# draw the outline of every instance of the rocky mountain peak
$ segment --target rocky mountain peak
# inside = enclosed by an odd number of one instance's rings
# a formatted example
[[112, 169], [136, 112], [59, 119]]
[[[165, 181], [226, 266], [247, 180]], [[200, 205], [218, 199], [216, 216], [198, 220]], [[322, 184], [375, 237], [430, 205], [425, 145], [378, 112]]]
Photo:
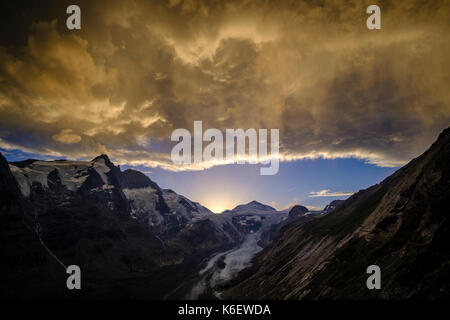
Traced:
[[247, 214], [261, 213], [276, 212], [276, 209], [268, 205], [263, 204], [257, 201], [254, 200], [248, 203], [236, 206], [235, 208], [231, 210], [227, 210], [222, 213]]
[[103, 154], [100, 155], [91, 160], [91, 163], [95, 163], [103, 161], [107, 167], [111, 168], [115, 167], [108, 156], [109, 155]]
[[259, 206], [263, 206], [265, 205], [255, 200], [254, 200], [250, 202], [246, 205]]
[[122, 173], [122, 182], [123, 188], [133, 189], [137, 189], [150, 187], [154, 189], [159, 190], [160, 189], [158, 185], [149, 178], [148, 176], [141, 172], [136, 170], [130, 169], [128, 169], [123, 172]]
[[288, 214], [289, 218], [296, 218], [302, 216], [309, 211], [306, 207], [299, 205], [294, 205], [296, 206], [292, 207]]

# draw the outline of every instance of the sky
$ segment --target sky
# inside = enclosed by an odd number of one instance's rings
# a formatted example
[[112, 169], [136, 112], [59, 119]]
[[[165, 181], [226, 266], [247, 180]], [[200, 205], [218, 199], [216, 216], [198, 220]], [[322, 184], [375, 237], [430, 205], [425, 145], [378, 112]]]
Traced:
[[[146, 1], [118, 1], [78, 1], [81, 11], [81, 30], [67, 30], [66, 23], [68, 1], [45, 1], [18, 4], [13, 1], [3, 1], [0, 8], [3, 17], [0, 22], [0, 150], [9, 161], [30, 157], [44, 159], [91, 159], [103, 152], [123, 168], [138, 168], [165, 188], [170, 188], [217, 211], [231, 208], [240, 203], [257, 200], [281, 209], [295, 203], [321, 208], [333, 199], [347, 197], [353, 192], [379, 182], [400, 167], [426, 150], [442, 130], [450, 125], [450, 65], [450, 6], [448, 1], [337, 1], [325, 0], [295, 1], [206, 1], [196, 0]], [[178, 128], [192, 129], [194, 120], [202, 120], [204, 128], [280, 129], [280, 170], [275, 176], [259, 176], [260, 165], [231, 165], [221, 161], [205, 162], [200, 165], [176, 165], [171, 160], [171, 133]], [[368, 30], [366, 9], [372, 3], [381, 7], [381, 30]]]

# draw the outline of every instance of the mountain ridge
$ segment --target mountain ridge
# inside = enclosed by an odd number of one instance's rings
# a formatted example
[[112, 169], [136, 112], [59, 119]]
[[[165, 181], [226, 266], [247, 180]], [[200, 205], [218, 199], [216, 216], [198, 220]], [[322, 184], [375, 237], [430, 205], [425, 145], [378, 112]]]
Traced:
[[[89, 161], [54, 160], [46, 161], [33, 159], [15, 162], [0, 161], [1, 178], [0, 189], [16, 191], [17, 197], [0, 198], [0, 208], [10, 200], [11, 213], [2, 212], [2, 235], [14, 235], [3, 240], [1, 245], [7, 254], [1, 259], [11, 261], [10, 267], [2, 264], [0, 271], [7, 278], [1, 282], [7, 284], [0, 291], [0, 296], [16, 297], [67, 298], [79, 297], [86, 298], [124, 298], [135, 297], [160, 299], [185, 297], [203, 264], [204, 260], [214, 253], [238, 248], [246, 236], [262, 227], [261, 219], [250, 214], [244, 216], [216, 215], [202, 205], [168, 189], [162, 189], [146, 175], [133, 169], [122, 171], [105, 155], [100, 155]], [[84, 290], [80, 293], [64, 290], [66, 274], [58, 261], [67, 265], [73, 263], [79, 265], [83, 272]], [[149, 289], [144, 282], [149, 282], [154, 285]], [[34, 271], [30, 272], [29, 265], [35, 265]], [[27, 256], [26, 265], [20, 259]], [[46, 279], [45, 284], [39, 279]]]
[[[330, 214], [307, 222], [297, 221], [284, 226], [271, 245], [256, 256], [252, 267], [242, 271], [223, 294], [224, 298], [241, 299], [397, 299], [417, 298], [438, 299], [448, 297], [450, 290], [447, 279], [450, 273], [449, 252], [449, 226], [448, 193], [450, 189], [450, 127], [442, 132], [429, 149], [380, 183], [356, 193], [335, 208]], [[373, 263], [381, 267], [382, 290], [368, 290], [366, 286], [366, 268]]]
[[252, 212], [272, 212], [272, 213], [277, 211], [276, 209], [268, 205], [262, 203], [255, 200], [254, 200], [244, 204], [242, 204], [238, 205], [232, 209], [223, 211], [222, 214], [244, 214]]
[[[191, 296], [194, 289], [210, 276], [221, 275], [225, 264], [226, 271], [241, 270], [236, 277], [220, 283], [223, 298], [244, 299], [364, 299], [446, 298], [450, 292], [447, 282], [449, 271], [449, 243], [448, 194], [450, 187], [450, 128], [445, 130], [427, 151], [378, 184], [356, 193], [343, 202], [329, 204], [326, 215], [317, 214], [302, 206], [292, 207], [289, 215], [254, 200], [222, 214], [214, 214], [206, 208], [168, 189], [162, 189], [145, 174], [132, 170], [123, 172], [109, 160], [108, 155], [101, 155], [90, 161], [55, 160], [47, 162], [33, 159], [8, 163], [0, 156], [0, 209], [2, 260], [0, 297], [79, 298], [183, 298]], [[64, 288], [66, 274], [54, 257], [66, 264], [78, 264], [83, 271], [84, 286], [82, 293], [70, 292]], [[382, 290], [370, 291], [365, 287], [367, 265], [378, 264], [382, 271]], [[215, 293], [217, 283], [211, 281], [205, 295]], [[247, 253], [244, 265], [236, 257], [242, 251]]]

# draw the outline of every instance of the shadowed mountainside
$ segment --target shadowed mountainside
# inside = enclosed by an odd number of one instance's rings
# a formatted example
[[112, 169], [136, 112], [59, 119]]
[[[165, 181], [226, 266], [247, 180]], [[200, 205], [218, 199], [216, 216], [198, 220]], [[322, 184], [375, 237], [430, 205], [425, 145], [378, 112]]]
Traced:
[[[252, 267], [242, 271], [224, 294], [223, 298], [240, 299], [370, 299], [374, 298], [389, 299], [439, 299], [448, 298], [450, 291], [450, 251], [448, 245], [450, 241], [449, 219], [450, 209], [449, 201], [450, 189], [450, 128], [443, 131], [436, 142], [423, 154], [380, 183], [357, 193], [342, 203], [329, 215], [308, 222], [296, 221], [284, 226], [272, 244], [256, 256]], [[381, 290], [368, 290], [366, 286], [366, 268], [373, 263], [381, 268]]]

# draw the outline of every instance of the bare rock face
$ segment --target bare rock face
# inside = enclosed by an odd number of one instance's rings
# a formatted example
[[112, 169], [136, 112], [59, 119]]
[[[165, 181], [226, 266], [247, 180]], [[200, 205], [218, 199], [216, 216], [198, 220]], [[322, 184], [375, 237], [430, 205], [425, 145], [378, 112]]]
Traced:
[[323, 210], [323, 213], [326, 214], [330, 213], [331, 212], [337, 208], [338, 206], [344, 202], [344, 200], [334, 200], [327, 205], [325, 207]]
[[[338, 205], [330, 214], [308, 221], [295, 221], [285, 226], [274, 243], [259, 254], [251, 268], [241, 272], [233, 286], [224, 293], [224, 298], [247, 299], [404, 299], [414, 298], [437, 299], [449, 298], [450, 290], [448, 276], [450, 272], [450, 240], [448, 199], [450, 192], [450, 128], [443, 131], [437, 141], [422, 155], [412, 161], [379, 184], [357, 193]], [[381, 290], [368, 290], [366, 286], [366, 268], [373, 263], [381, 268]]]

